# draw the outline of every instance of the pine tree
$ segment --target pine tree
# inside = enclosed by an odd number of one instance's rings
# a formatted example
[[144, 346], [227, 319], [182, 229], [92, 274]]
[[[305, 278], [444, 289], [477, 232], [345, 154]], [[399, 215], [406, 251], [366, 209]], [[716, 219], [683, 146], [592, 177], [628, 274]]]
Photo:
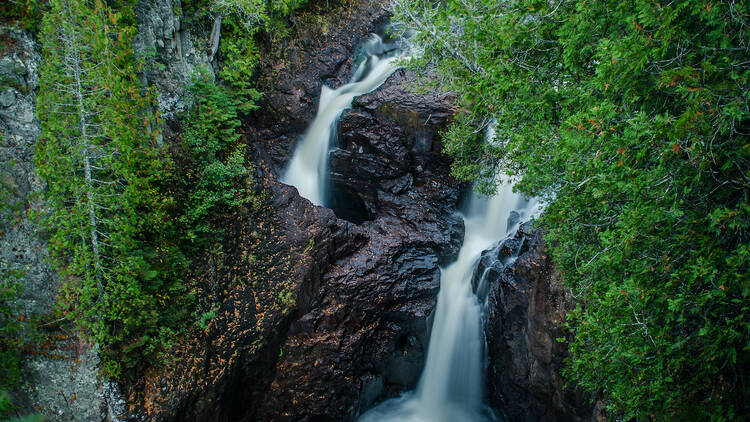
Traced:
[[107, 373], [117, 375], [122, 363], [132, 368], [146, 355], [161, 353], [173, 340], [173, 330], [185, 316], [181, 303], [185, 298], [180, 277], [187, 263], [176, 246], [178, 239], [170, 219], [170, 209], [175, 206], [164, 186], [172, 167], [150, 131], [155, 125], [148, 92], [140, 86], [135, 72], [138, 64], [130, 46], [135, 31], [132, 8], [127, 2], [115, 11], [99, 0], [54, 0], [42, 26], [44, 65], [41, 72], [38, 111], [44, 132], [37, 151], [38, 173], [48, 182], [47, 197], [51, 210], [46, 221], [52, 231], [50, 246], [58, 267], [65, 279], [62, 302], [72, 319], [81, 324], [102, 346]]

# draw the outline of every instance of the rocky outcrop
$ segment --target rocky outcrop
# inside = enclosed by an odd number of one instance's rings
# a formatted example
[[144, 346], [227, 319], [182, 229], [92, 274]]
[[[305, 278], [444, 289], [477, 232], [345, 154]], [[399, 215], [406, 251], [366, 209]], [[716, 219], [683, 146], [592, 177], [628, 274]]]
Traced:
[[198, 28], [189, 28], [183, 23], [182, 0], [142, 0], [137, 3], [136, 13], [138, 17], [138, 32], [134, 41], [134, 50], [144, 61], [141, 77], [145, 85], [155, 86], [157, 93], [157, 104], [161, 116], [171, 121], [180, 113], [188, 109], [191, 104], [190, 98], [185, 89], [190, 85], [192, 77], [199, 71], [206, 71], [213, 78], [213, 68], [208, 56], [206, 34], [197, 34]]
[[363, 226], [348, 225], [354, 233], [360, 233], [368, 240], [353, 253], [335, 260], [322, 275], [319, 288], [312, 290], [312, 300], [290, 326], [276, 366], [276, 372], [267, 392], [259, 402], [257, 420], [350, 420], [382, 395], [393, 395], [415, 386], [422, 368], [428, 339], [428, 319], [434, 307], [439, 284], [438, 251], [451, 239], [438, 229], [419, 225], [425, 214], [411, 214], [414, 222], [403, 218], [381, 218]]
[[409, 85], [414, 83], [415, 75], [404, 70], [398, 70], [380, 89], [356, 99], [351, 110], [346, 112], [340, 123], [338, 146], [330, 154], [330, 172], [332, 191], [331, 206], [337, 214], [354, 221], [370, 220], [378, 216], [408, 214], [408, 206], [397, 199], [414, 187], [420, 188], [428, 186], [443, 175], [449, 174], [446, 159], [439, 154], [441, 149], [438, 133], [453, 113], [451, 98], [446, 95], [431, 94], [419, 95], [409, 92]]
[[[483, 253], [474, 280], [480, 294], [488, 294], [486, 331], [489, 354], [488, 385], [490, 402], [509, 422], [566, 421], [601, 421], [606, 419], [603, 413], [603, 403], [595, 397], [565, 386], [565, 382], [560, 374], [567, 352], [567, 343], [556, 340], [568, 336], [562, 325], [567, 311], [575, 305], [567, 287], [563, 285], [545, 248], [541, 230], [534, 230], [527, 224], [522, 225], [515, 237], [503, 241], [496, 247]], [[486, 284], [480, 282], [484, 276]]]
[[[320, 288], [308, 311], [291, 324], [275, 376], [258, 412], [259, 420], [349, 420], [372, 405], [379, 398], [393, 396], [415, 386], [423, 367], [428, 341], [431, 314], [435, 306], [440, 274], [439, 265], [455, 257], [463, 237], [463, 222], [455, 213], [460, 184], [448, 176], [448, 161], [432, 148], [421, 149], [416, 141], [427, 131], [435, 131], [448, 115], [446, 103], [423, 98], [413, 99], [413, 94], [401, 89], [411, 75], [402, 72], [394, 76], [376, 93], [361, 97], [354, 109], [346, 113], [340, 124], [341, 148], [332, 153], [330, 167], [334, 180], [371, 207], [368, 219], [353, 227], [367, 236], [367, 242], [353, 254], [337, 259], [323, 275]], [[333, 210], [338, 214], [351, 212], [357, 201], [339, 199]], [[443, 119], [427, 124], [429, 106], [436, 114], [445, 113]], [[392, 167], [394, 173], [382, 174], [367, 165]], [[423, 117], [415, 102], [426, 104]], [[346, 159], [333, 157], [346, 150]], [[387, 103], [390, 108], [387, 113], [379, 106]], [[367, 120], [363, 127], [351, 124]], [[286, 409], [286, 415], [278, 415], [278, 409]]]

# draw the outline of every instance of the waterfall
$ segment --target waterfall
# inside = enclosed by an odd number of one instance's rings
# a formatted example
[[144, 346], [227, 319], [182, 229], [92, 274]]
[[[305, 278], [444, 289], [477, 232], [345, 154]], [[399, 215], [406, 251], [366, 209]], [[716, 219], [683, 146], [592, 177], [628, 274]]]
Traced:
[[301, 195], [316, 205], [326, 205], [326, 184], [328, 173], [328, 152], [335, 140], [336, 130], [339, 118], [344, 110], [350, 107], [354, 97], [368, 93], [376, 89], [397, 69], [396, 44], [384, 42], [380, 36], [373, 33], [361, 48], [364, 57], [357, 67], [350, 82], [334, 90], [326, 86], [322, 86], [317, 114], [305, 133], [304, 137], [297, 147], [282, 179], [284, 183], [295, 186]]
[[[472, 197], [467, 211], [464, 215], [465, 237], [456, 261], [441, 270], [441, 283], [424, 371], [416, 390], [401, 397], [385, 401], [361, 416], [358, 422], [474, 422], [494, 420], [494, 414], [483, 404], [485, 348], [482, 317], [483, 308], [472, 288], [471, 279], [482, 252], [516, 231], [520, 223], [532, 217], [538, 210], [537, 200], [526, 201], [521, 195], [512, 192], [512, 183], [499, 183], [497, 194], [489, 198]], [[519, 212], [520, 219], [510, 219], [512, 211]], [[491, 140], [493, 136], [491, 127], [487, 136]]]

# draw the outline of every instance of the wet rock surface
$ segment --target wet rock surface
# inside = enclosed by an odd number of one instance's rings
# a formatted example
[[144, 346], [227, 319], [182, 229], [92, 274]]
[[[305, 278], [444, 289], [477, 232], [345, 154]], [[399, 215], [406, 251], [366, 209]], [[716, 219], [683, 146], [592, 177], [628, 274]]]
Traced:
[[[546, 252], [541, 230], [533, 230], [530, 223], [522, 225], [515, 236], [502, 242], [496, 248], [483, 252], [474, 280], [475, 289], [487, 295], [486, 333], [489, 353], [488, 394], [491, 404], [508, 422], [565, 421], [606, 421], [603, 411], [603, 404], [594, 397], [564, 386], [565, 382], [559, 373], [567, 355], [567, 343], [556, 341], [568, 335], [562, 326], [566, 312], [574, 306], [574, 300], [556, 272], [549, 256]], [[482, 274], [486, 278], [482, 284]]]
[[[351, 110], [346, 111], [340, 122], [338, 145], [330, 154], [330, 182], [334, 188], [332, 208], [340, 215], [342, 206], [335, 201], [338, 190], [353, 192], [357, 202], [362, 204], [369, 220], [380, 216], [409, 214], [408, 205], [400, 203], [399, 198], [407, 196], [410, 191], [430, 191], [430, 185], [449, 174], [448, 162], [439, 154], [442, 147], [437, 132], [444, 127], [453, 112], [450, 96], [444, 95], [418, 95], [408, 90], [417, 76], [404, 70], [398, 70], [378, 90], [355, 99]], [[443, 198], [448, 202], [456, 203], [457, 198]]]
[[[440, 266], [455, 257], [463, 237], [463, 221], [454, 213], [461, 185], [449, 176], [449, 161], [440, 154], [438, 131], [453, 114], [449, 97], [442, 95], [416, 95], [406, 89], [416, 76], [400, 69], [374, 92], [355, 99], [352, 109], [345, 111], [338, 128], [339, 143], [330, 154], [331, 205], [337, 216], [355, 223], [351, 225], [368, 240], [351, 255], [333, 257], [310, 304], [291, 325], [282, 346], [274, 377], [255, 415], [260, 420], [351, 420], [379, 399], [396, 395], [415, 386], [422, 369], [428, 342], [429, 329], [439, 287]], [[352, 68], [353, 47], [388, 16], [373, 2], [364, 2], [362, 15], [371, 21], [363, 32], [357, 24], [341, 26], [355, 29], [356, 38], [331, 44], [341, 46], [345, 62], [336, 62], [339, 52], [329, 56], [328, 45], [319, 53], [305, 49], [307, 56], [328, 58], [302, 74], [295, 90], [269, 98], [270, 103], [288, 104], [278, 109], [286, 111], [291, 129], [297, 128], [295, 118], [305, 124], [312, 120], [317, 107], [303, 104], [316, 104], [322, 83], [335, 87], [347, 81]], [[294, 130], [256, 144], [273, 168], [270, 173], [280, 174], [293, 148]], [[307, 84], [309, 74], [318, 81]], [[268, 125], [267, 134], [273, 132], [274, 125]]]

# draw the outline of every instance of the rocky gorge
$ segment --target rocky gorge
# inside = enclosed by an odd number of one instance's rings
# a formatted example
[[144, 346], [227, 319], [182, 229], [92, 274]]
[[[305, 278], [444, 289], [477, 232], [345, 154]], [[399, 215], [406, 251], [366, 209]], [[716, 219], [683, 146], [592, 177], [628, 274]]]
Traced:
[[[98, 378], [96, 348], [69, 332], [50, 352], [28, 358], [24, 364], [24, 383], [15, 393], [25, 411], [40, 411], [51, 420], [276, 421], [351, 421], [376, 403], [415, 388], [423, 368], [440, 281], [440, 268], [454, 260], [463, 240], [463, 221], [457, 213], [460, 201], [470, 187], [450, 176], [450, 159], [442, 154], [441, 134], [455, 111], [450, 93], [414, 93], [410, 88], [418, 76], [407, 70], [397, 70], [378, 90], [357, 98], [340, 120], [338, 143], [330, 155], [331, 208], [315, 206], [279, 178], [316, 108], [322, 83], [335, 88], [350, 79], [359, 43], [386, 23], [390, 15], [384, 1], [354, 0], [345, 4], [312, 4], [315, 18], [297, 20], [292, 35], [282, 40], [265, 40], [256, 82], [263, 95], [260, 108], [242, 123], [254, 181], [264, 193], [264, 204], [252, 204], [226, 219], [227, 235], [213, 252], [195, 264], [193, 272], [205, 300], [215, 304], [215, 318], [179, 341], [172, 364], [162, 368], [147, 368], [140, 377], [114, 384]], [[515, 236], [483, 254], [478, 272], [499, 264], [487, 279], [486, 335], [488, 347], [488, 399], [501, 417], [510, 421], [581, 421], [602, 420], [601, 403], [565, 387], [559, 372], [565, 353], [563, 318], [573, 304], [546, 253], [541, 233], [526, 223]], [[140, 1], [138, 49], [156, 51], [154, 62], [162, 64], [142, 73], [143, 80], [157, 88], [159, 108], [165, 118], [165, 142], [180, 134], [179, 114], [191, 101], [183, 87], [196, 67], [212, 68], [201, 37], [184, 27], [174, 11], [179, 1]], [[8, 182], [17, 186], [19, 209], [35, 208], [31, 192], [45, 188], [34, 176], [32, 150], [40, 132], [34, 114], [35, 69], [41, 60], [34, 42], [25, 33], [5, 28], [0, 36], [11, 40], [0, 61], [0, 71], [21, 83], [0, 93], [0, 115], [4, 137], [1, 162], [15, 169]], [[44, 241], [21, 210], [18, 224], [2, 234], [3, 260], [30, 268], [22, 313], [46, 313], [53, 306], [58, 280], [45, 261]], [[485, 257], [518, 256], [507, 266]], [[269, 224], [255, 227], [253, 216], [264, 214]]]

